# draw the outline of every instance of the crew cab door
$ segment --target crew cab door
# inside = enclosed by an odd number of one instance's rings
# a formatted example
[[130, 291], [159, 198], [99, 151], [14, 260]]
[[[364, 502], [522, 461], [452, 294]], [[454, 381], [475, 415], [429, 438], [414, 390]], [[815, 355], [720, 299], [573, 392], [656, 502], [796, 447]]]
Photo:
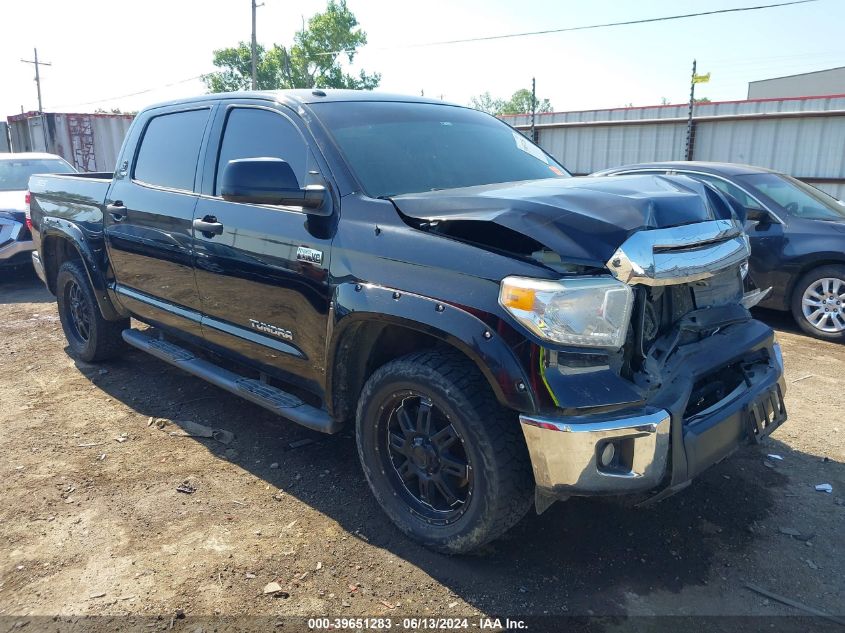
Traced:
[[174, 107], [153, 110], [145, 121], [139, 121], [134, 128], [138, 130], [127, 142], [106, 201], [105, 234], [109, 257], [116, 279], [115, 289], [122, 304], [143, 319], [173, 327], [200, 337], [200, 304], [193, 268], [193, 241], [192, 218], [198, 197], [195, 186], [197, 167], [206, 129], [211, 119], [212, 105]]
[[202, 308], [202, 330], [206, 341], [285, 379], [318, 392], [322, 390], [329, 297], [328, 272], [332, 228], [336, 218], [307, 215], [299, 208], [229, 202], [220, 198], [220, 179], [229, 160], [263, 157], [281, 158], [290, 164], [301, 186], [323, 181], [306, 128], [290, 109], [264, 101], [224, 102], [216, 114], [211, 133], [212, 141], [206, 151], [201, 195], [194, 213], [194, 220], [213, 224], [216, 230], [203, 232], [201, 223], [194, 231], [196, 276]]

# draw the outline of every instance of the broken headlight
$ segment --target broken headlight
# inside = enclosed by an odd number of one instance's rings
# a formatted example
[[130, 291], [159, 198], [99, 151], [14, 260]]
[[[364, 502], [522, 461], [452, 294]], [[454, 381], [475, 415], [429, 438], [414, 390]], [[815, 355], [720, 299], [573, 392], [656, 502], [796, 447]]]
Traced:
[[632, 289], [626, 284], [610, 277], [581, 277], [555, 281], [520, 277], [507, 277], [501, 283], [499, 303], [524, 326], [542, 338], [557, 343], [567, 345], [619, 349], [625, 341], [634, 298]]

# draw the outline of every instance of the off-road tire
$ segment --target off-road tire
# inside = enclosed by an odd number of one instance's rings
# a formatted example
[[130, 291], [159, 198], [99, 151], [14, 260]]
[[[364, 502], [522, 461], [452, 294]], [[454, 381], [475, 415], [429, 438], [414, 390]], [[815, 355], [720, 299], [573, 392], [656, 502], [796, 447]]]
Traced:
[[[111, 322], [103, 318], [97, 303], [95, 295], [82, 262], [75, 259], [62, 264], [57, 275], [56, 288], [59, 315], [63, 330], [71, 352], [74, 356], [85, 362], [97, 362], [112, 358], [120, 354], [126, 347], [120, 333], [129, 327], [129, 318]], [[85, 316], [85, 326], [79, 324], [81, 315]]]
[[[845, 266], [839, 265], [824, 265], [807, 272], [796, 282], [791, 299], [791, 311], [798, 326], [806, 333], [819, 339], [837, 342], [845, 342], [845, 331], [833, 332], [826, 332], [815, 327], [804, 315], [802, 302], [805, 291], [819, 280], [826, 278], [840, 279], [845, 285]], [[845, 314], [845, 304], [837, 307]]]
[[[385, 512], [400, 530], [428, 548], [448, 554], [467, 553], [499, 537], [518, 522], [533, 504], [534, 481], [526, 445], [515, 414], [499, 405], [486, 380], [476, 366], [461, 354], [450, 350], [434, 350], [414, 353], [390, 362], [376, 370], [363, 387], [357, 408], [356, 431], [358, 452], [364, 473], [374, 495]], [[458, 433], [472, 473], [471, 492], [461, 516], [449, 525], [434, 525], [414, 512], [413, 505], [396, 492], [396, 483], [383, 459], [389, 440], [380, 437], [378, 420], [385, 416], [385, 407], [399, 395], [408, 392], [422, 394], [438, 408]]]

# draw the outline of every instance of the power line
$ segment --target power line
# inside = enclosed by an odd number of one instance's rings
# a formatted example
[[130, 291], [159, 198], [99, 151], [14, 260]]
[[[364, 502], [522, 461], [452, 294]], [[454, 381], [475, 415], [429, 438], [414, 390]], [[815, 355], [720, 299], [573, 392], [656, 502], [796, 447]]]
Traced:
[[[634, 25], [676, 20], [712, 15], [753, 11], [815, 2], [819, 0], [792, 0], [785, 2], [771, 4], [715, 10], [692, 13], [598, 24], [505, 34], [413, 44], [408, 44], [386, 47], [371, 48], [370, 50], [391, 50], [417, 48], [487, 41], [587, 30], [591, 30], [610, 27]], [[319, 55], [336, 55], [353, 52], [358, 52], [358, 49], [341, 49], [341, 50], [319, 53]]]
[[98, 99], [86, 102], [57, 106], [56, 109], [67, 108], [98, 104], [104, 102], [141, 95], [196, 80], [203, 78], [206, 73], [194, 76], [166, 84], [150, 88], [145, 89], [135, 92], [112, 97]]
[[[425, 47], [495, 40], [540, 35], [632, 25], [669, 21], [712, 15], [751, 11], [817, 2], [819, 0], [793, 0], [779, 3], [708, 11], [659, 17], [562, 28], [461, 39], [424, 43], [401, 45], [390, 47], [373, 47], [369, 50], [378, 51]], [[119, 99], [137, 96], [202, 78], [207, 72], [181, 80], [132, 93], [75, 104], [59, 106], [57, 108], [64, 108], [91, 105]], [[357, 49], [345, 49], [331, 52], [319, 53], [321, 55], [334, 55], [351, 52], [357, 52]], [[761, 58], [761, 60], [778, 58]]]

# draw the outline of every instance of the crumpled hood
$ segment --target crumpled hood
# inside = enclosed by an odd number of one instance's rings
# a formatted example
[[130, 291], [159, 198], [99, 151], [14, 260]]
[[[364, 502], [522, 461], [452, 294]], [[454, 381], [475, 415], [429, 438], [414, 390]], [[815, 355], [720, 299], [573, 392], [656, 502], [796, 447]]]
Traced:
[[391, 199], [402, 214], [420, 221], [431, 222], [466, 221], [493, 222], [531, 238], [557, 253], [564, 261], [591, 266], [603, 266], [630, 235], [639, 230], [663, 228], [711, 220], [738, 218], [725, 198], [700, 182], [685, 176], [633, 175], [608, 177], [585, 177], [514, 182], [395, 196]]

